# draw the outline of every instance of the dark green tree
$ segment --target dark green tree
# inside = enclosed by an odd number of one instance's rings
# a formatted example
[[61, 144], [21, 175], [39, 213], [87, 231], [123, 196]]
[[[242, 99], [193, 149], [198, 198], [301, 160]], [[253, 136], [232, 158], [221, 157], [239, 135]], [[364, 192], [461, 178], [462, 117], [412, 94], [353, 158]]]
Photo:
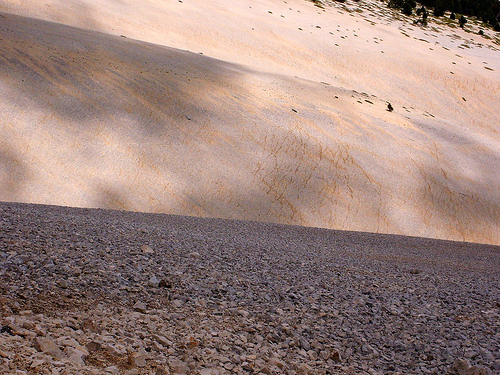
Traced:
[[427, 10], [424, 5], [416, 10], [416, 13], [417, 15], [422, 17], [421, 20], [418, 20], [417, 23], [421, 23], [424, 26], [428, 25], [427, 24], [428, 11]]
[[444, 15], [444, 13], [445, 9], [441, 7], [435, 7], [433, 13], [435, 17], [440, 17]]
[[[449, 11], [453, 13], [457, 19], [459, 14], [466, 16], [475, 16], [491, 26], [495, 31], [500, 31], [500, 0], [419, 0], [420, 4], [430, 10], [432, 9], [435, 16], [439, 17], [444, 16], [445, 12]], [[400, 9], [404, 11], [404, 6], [405, 2], [415, 0], [389, 0], [389, 7]], [[422, 13], [417, 10], [417, 14], [421, 15]], [[418, 23], [423, 22], [419, 19]], [[415, 8], [414, 4], [411, 8]], [[406, 10], [409, 10], [408, 5]]]
[[411, 2], [406, 1], [403, 5], [403, 13], [407, 15], [411, 15], [413, 11], [413, 9], [410, 3]]
[[489, 24], [495, 29], [500, 28], [497, 24], [500, 23], [499, 15], [500, 15], [500, 0], [421, 0], [418, 2], [429, 9], [433, 9], [436, 16], [443, 16], [445, 11], [450, 11], [455, 14], [462, 14], [466, 16], [476, 16], [484, 22]]
[[451, 20], [455, 20], [456, 18], [456, 16], [454, 12], [451, 12], [450, 18]]
[[422, 21], [421, 21], [423, 26], [426, 26], [427, 24], [428, 12], [424, 6], [422, 6]]
[[467, 20], [464, 15], [462, 15], [459, 20], [459, 24], [461, 28], [464, 28], [465, 23], [467, 23]]

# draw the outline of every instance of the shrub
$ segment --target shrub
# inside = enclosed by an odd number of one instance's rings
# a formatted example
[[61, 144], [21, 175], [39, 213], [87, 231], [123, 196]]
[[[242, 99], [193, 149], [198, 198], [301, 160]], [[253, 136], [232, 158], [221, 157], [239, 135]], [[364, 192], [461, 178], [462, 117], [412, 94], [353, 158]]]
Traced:
[[452, 20], [455, 20], [456, 18], [456, 16], [454, 12], [452, 12], [450, 16], [451, 21]]

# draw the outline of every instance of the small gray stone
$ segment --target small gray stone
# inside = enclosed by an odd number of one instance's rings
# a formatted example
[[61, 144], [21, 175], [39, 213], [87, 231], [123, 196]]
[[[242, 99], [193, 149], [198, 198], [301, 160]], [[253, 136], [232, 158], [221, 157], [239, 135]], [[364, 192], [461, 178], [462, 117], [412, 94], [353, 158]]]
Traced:
[[148, 286], [153, 287], [157, 287], [159, 286], [159, 282], [160, 282], [158, 278], [156, 276], [152, 276], [148, 282]]
[[189, 253], [189, 256], [195, 259], [199, 259], [201, 258], [201, 254], [197, 252], [193, 252]]
[[115, 374], [119, 374], [120, 373], [120, 369], [119, 371], [118, 367], [114, 366], [110, 366], [108, 367], [107, 367], [103, 370], [107, 373]]
[[66, 347], [65, 352], [66, 356], [68, 357], [70, 361], [81, 366], [85, 365], [84, 359], [89, 355], [83, 351], [76, 348], [70, 347]]
[[145, 303], [138, 301], [134, 304], [133, 308], [135, 312], [136, 311], [142, 313], [146, 313], [147, 311], [147, 307]]
[[459, 375], [467, 375], [469, 370], [471, 366], [468, 360], [466, 359], [461, 358], [457, 358], [451, 367], [449, 373], [453, 374], [454, 373], [458, 374]]
[[146, 245], [142, 245], [141, 248], [142, 252], [146, 254], [153, 254], [154, 252], [154, 251], [150, 246]]
[[100, 350], [101, 348], [101, 344], [95, 341], [91, 341], [86, 345], [86, 349], [90, 352], [94, 352]]
[[178, 374], [182, 375], [187, 374], [191, 371], [188, 365], [184, 362], [176, 358], [174, 358], [169, 360], [169, 365], [174, 374]]
[[154, 337], [156, 341], [162, 345], [162, 346], [166, 347], [170, 347], [172, 346], [172, 342], [168, 339], [165, 337], [161, 335], [155, 335]]
[[146, 360], [150, 358], [148, 354], [145, 351], [141, 350], [141, 351], [133, 353], [130, 357], [130, 364], [134, 367], [145, 367], [147, 366], [147, 362]]
[[111, 355], [118, 356], [122, 356], [127, 354], [127, 349], [124, 345], [117, 343], [113, 344], [107, 344], [105, 347], [105, 348]]
[[479, 354], [473, 350], [467, 350], [464, 355], [465, 357], [470, 359], [475, 357]]
[[67, 289], [69, 286], [67, 281], [63, 279], [58, 282], [59, 287], [63, 289]]
[[178, 299], [174, 300], [172, 303], [175, 307], [180, 308], [182, 307], [184, 303], [183, 302], [182, 300]]

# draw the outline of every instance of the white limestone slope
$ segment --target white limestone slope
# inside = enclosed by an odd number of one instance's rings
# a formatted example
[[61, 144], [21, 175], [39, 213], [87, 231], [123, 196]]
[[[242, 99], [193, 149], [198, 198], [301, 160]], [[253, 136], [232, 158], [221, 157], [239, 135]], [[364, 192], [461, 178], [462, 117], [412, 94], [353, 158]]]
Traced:
[[[497, 45], [475, 34], [435, 24], [423, 29], [405, 20], [394, 20], [371, 2], [360, 3], [364, 12], [349, 12], [350, 5], [329, 7], [323, 10], [303, 1], [208, 1], [55, 1], [40, 2], [7, 0], [0, 3], [0, 61], [0, 200], [4, 200], [269, 221], [341, 229], [392, 233], [500, 244], [500, 112], [497, 105], [500, 91], [500, 53]], [[396, 110], [386, 111], [388, 101]]]

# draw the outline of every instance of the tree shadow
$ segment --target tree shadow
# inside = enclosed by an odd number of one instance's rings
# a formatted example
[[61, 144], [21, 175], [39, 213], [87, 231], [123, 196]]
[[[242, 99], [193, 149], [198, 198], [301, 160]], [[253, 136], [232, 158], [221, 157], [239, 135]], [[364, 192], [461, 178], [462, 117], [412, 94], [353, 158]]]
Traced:
[[493, 192], [488, 193], [483, 186], [463, 179], [444, 177], [442, 171], [437, 168], [428, 168], [424, 177], [424, 184], [422, 190], [422, 198], [423, 206], [427, 207], [427, 213], [423, 215], [424, 221], [436, 228], [436, 237], [452, 236], [463, 241], [486, 242], [493, 241], [498, 237], [500, 218], [500, 203], [498, 199], [498, 191], [496, 197]]
[[[361, 224], [366, 213], [348, 210], [348, 201], [354, 199], [365, 203], [368, 211], [380, 218], [380, 194], [371, 182], [370, 173], [359, 167], [350, 151], [353, 146], [338, 139], [329, 144], [304, 130], [301, 119], [291, 111], [284, 111], [283, 103], [262, 100], [244, 86], [245, 68], [189, 52], [7, 14], [1, 27], [6, 37], [0, 45], [4, 67], [3, 80], [15, 95], [14, 101], [22, 99], [28, 109], [50, 114], [39, 126], [58, 133], [63, 144], [65, 139], [78, 139], [83, 160], [82, 171], [90, 164], [94, 165], [95, 181], [87, 181], [93, 191], [93, 206], [257, 220], [317, 226], [340, 227], [354, 223], [355, 229], [376, 231], [381, 229], [371, 223]], [[106, 176], [106, 167], [99, 164], [99, 159], [106, 152], [114, 154], [116, 172]], [[279, 123], [295, 123], [293, 131]], [[137, 176], [112, 181], [113, 176]], [[340, 208], [336, 211], [330, 208], [338, 200]], [[126, 165], [131, 158], [138, 162], [134, 165]], [[255, 127], [245, 129], [252, 122]]]
[[[37, 8], [37, 18], [45, 19], [65, 25], [74, 25], [85, 29], [94, 30], [100, 30], [100, 25], [96, 20], [97, 18], [93, 7], [89, 6], [85, 0], [68, 0], [70, 1], [61, 2], [55, 6], [48, 3], [41, 5]], [[0, 12], [6, 12], [16, 14], [22, 16], [31, 13], [26, 9], [10, 1], [7, 2], [0, 0]], [[122, 0], [114, 0], [114, 2], [121, 4]]]
[[14, 147], [3, 140], [0, 144], [0, 183], [2, 200], [15, 201], [22, 198], [25, 187], [30, 181], [30, 168], [24, 161], [22, 156], [17, 152]]

